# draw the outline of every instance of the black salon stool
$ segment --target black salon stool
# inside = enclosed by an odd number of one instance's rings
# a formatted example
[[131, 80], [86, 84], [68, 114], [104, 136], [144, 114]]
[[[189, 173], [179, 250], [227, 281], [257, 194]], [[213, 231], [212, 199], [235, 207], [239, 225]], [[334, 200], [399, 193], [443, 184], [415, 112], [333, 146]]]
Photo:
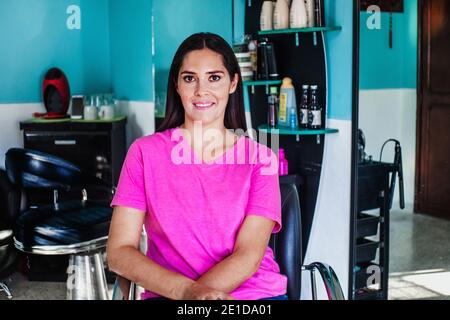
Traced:
[[[54, 190], [54, 200], [52, 204], [29, 207], [20, 214], [15, 223], [14, 238], [14, 243], [17, 249], [27, 253], [41, 255], [70, 255], [68, 268], [67, 293], [67, 299], [78, 300], [108, 300], [108, 294], [103, 255], [104, 255], [112, 212], [108, 201], [96, 201], [88, 200], [86, 190], [80, 187], [86, 181], [78, 167], [60, 158], [34, 150], [14, 148], [6, 152], [5, 165], [8, 177], [17, 187], [28, 192], [38, 189]], [[81, 200], [58, 201], [58, 191], [68, 191], [80, 188]]]

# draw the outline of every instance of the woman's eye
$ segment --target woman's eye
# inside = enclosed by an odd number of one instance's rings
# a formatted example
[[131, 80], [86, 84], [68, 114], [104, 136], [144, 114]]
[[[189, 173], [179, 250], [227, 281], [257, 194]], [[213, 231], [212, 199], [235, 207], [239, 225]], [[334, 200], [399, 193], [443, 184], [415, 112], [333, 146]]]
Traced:
[[184, 81], [189, 82], [193, 82], [195, 80], [193, 76], [184, 76], [183, 79]]
[[210, 80], [214, 81], [218, 81], [222, 78], [218, 75], [211, 75]]

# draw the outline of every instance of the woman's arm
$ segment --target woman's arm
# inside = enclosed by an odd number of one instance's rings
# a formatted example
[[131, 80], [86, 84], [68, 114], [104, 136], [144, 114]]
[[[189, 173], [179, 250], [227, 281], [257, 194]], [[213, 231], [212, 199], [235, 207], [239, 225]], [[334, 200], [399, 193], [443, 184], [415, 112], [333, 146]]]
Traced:
[[252, 215], [248, 215], [245, 219], [239, 231], [234, 250], [232, 254], [213, 267], [200, 278], [197, 282], [208, 286], [217, 290], [223, 291], [228, 293], [239, 287], [243, 282], [250, 278], [253, 274], [257, 272], [266, 251], [275, 222], [269, 219], [260, 216]]
[[162, 267], [141, 253], [138, 248], [145, 216], [145, 213], [136, 209], [126, 207], [116, 206], [114, 209], [109, 233], [109, 237], [107, 245], [107, 254], [109, 269], [122, 277], [127, 279], [150, 291], [170, 299], [184, 299], [188, 300], [203, 299], [229, 299], [232, 297], [225, 293], [211, 289], [205, 285], [199, 284], [192, 280], [180, 274], [173, 272]]

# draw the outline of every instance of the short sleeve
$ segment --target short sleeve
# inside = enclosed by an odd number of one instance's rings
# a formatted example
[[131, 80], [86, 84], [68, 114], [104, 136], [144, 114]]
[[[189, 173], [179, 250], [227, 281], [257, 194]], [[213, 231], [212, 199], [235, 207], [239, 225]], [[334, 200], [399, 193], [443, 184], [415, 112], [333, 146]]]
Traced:
[[144, 180], [144, 169], [142, 151], [137, 141], [135, 141], [130, 147], [128, 151], [122, 167], [118, 185], [111, 204], [111, 207], [116, 206], [122, 206], [134, 208], [142, 211], [147, 212], [146, 194]]
[[267, 155], [259, 158], [260, 152], [258, 157], [259, 159], [254, 167], [251, 178], [248, 202], [246, 208], [246, 215], [255, 215], [267, 218], [276, 222], [272, 233], [276, 233], [280, 231], [282, 225], [281, 218], [281, 198], [278, 171], [278, 161], [277, 157], [271, 149], [264, 146], [264, 147], [259, 150]]

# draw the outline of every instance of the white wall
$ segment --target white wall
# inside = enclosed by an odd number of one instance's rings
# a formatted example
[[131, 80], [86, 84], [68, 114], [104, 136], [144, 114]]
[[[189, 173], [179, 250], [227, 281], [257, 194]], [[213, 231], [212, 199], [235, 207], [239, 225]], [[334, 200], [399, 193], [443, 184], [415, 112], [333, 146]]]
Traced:
[[[320, 262], [330, 265], [336, 273], [343, 289], [343, 293], [347, 298], [348, 292], [350, 225], [351, 156], [351, 121], [328, 119], [327, 127], [339, 129], [339, 133], [326, 136], [320, 184], [314, 218], [304, 264]], [[302, 299], [311, 300], [311, 294], [309, 273], [304, 272], [302, 279]], [[321, 280], [317, 279], [318, 299], [327, 299]]]
[[127, 141], [127, 148], [136, 139], [142, 136], [153, 134], [155, 131], [155, 102], [123, 101], [119, 101], [119, 107], [121, 114], [127, 116], [127, 129], [126, 133]]
[[[384, 89], [380, 90], [360, 90], [359, 113], [359, 126], [364, 132], [366, 139], [366, 153], [373, 156], [374, 160], [378, 160], [383, 143], [390, 138], [396, 139], [400, 141], [402, 148], [405, 194], [405, 199], [406, 207], [412, 211], [414, 199], [416, 136], [416, 89]], [[392, 162], [394, 158], [394, 148], [392, 143], [386, 145], [383, 154], [383, 161]], [[393, 208], [398, 208], [398, 183], [394, 199]]]

